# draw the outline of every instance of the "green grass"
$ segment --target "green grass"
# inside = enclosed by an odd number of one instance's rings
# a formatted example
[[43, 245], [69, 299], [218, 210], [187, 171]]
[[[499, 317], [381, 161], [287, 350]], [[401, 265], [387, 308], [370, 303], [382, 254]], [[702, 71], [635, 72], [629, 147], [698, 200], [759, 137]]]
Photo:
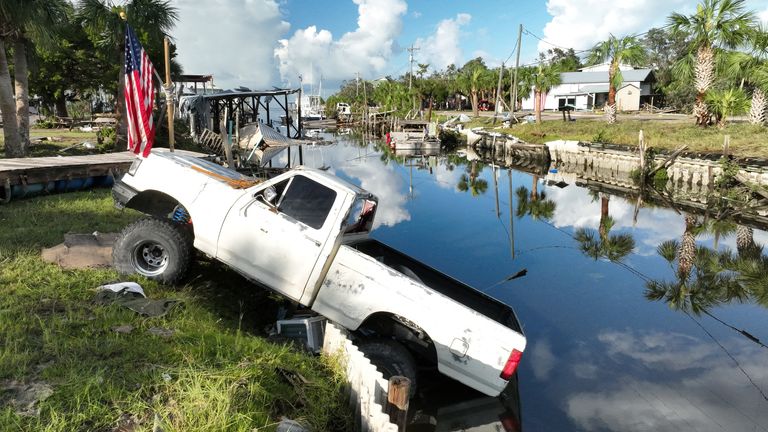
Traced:
[[[50, 129], [32, 128], [30, 131], [30, 139], [34, 141], [36, 138], [45, 137], [57, 139], [53, 141], [48, 140], [37, 143], [32, 143], [30, 150], [30, 156], [35, 157], [63, 155], [78, 155], [98, 153], [98, 150], [89, 150], [82, 147], [73, 148], [64, 152], [59, 151], [63, 149], [86, 141], [97, 144], [96, 132], [84, 132], [77, 130], [70, 131], [66, 129]], [[4, 137], [0, 132], [0, 158], [5, 157]]]
[[[273, 321], [277, 301], [221, 265], [198, 260], [184, 286], [168, 287], [137, 277], [127, 278], [141, 283], [149, 297], [182, 299], [184, 306], [161, 318], [145, 318], [118, 306], [99, 307], [91, 303], [95, 286], [122, 279], [112, 270], [65, 270], [40, 260], [39, 249], [60, 243], [67, 232], [114, 232], [139, 216], [136, 212], [114, 210], [107, 189], [28, 199], [0, 207], [0, 343], [0, 389], [3, 381], [44, 382], [54, 387], [54, 395], [39, 403], [40, 413], [38, 417], [19, 417], [4, 399], [8, 396], [0, 392], [0, 431], [113, 431], [121, 418], [133, 418], [139, 424], [135, 430], [149, 431], [157, 421], [165, 431], [235, 431], [272, 430], [282, 416], [301, 420], [316, 430], [346, 430], [351, 427], [342, 390], [343, 379], [331, 359], [309, 356], [285, 345], [273, 343], [262, 337], [264, 326]], [[296, 389], [279, 373], [277, 367], [300, 373], [311, 382]], [[150, 327], [174, 329], [174, 335], [167, 340], [147, 332]], [[110, 327], [127, 324], [136, 327], [129, 335], [113, 332]]]
[[[609, 126], [605, 121], [581, 119], [571, 122], [564, 122], [557, 120], [544, 121], [541, 125], [531, 124], [514, 125], [510, 128], [497, 130], [515, 136], [527, 142], [538, 143], [561, 139], [629, 145], [634, 146], [638, 145], [638, 133], [642, 128], [646, 143], [656, 149], [674, 150], [686, 144], [690, 153], [722, 153], [724, 136], [730, 135], [730, 153], [740, 157], [768, 157], [768, 128], [742, 123], [734, 123], [721, 130], [715, 127], [701, 128], [687, 122], [663, 120], [635, 120], [623, 119], [619, 115], [619, 122]], [[490, 118], [473, 119], [469, 127], [481, 126], [487, 128], [492, 128]]]

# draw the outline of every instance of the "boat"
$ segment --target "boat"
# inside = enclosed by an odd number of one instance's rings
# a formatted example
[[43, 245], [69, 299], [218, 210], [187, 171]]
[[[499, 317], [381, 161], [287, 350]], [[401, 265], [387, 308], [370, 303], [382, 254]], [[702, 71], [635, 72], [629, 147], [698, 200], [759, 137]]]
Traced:
[[399, 130], [388, 133], [386, 139], [390, 148], [397, 150], [410, 150], [423, 152], [440, 149], [440, 141], [437, 135], [437, 124], [433, 122], [429, 122], [421, 120], [402, 120], [398, 126]]

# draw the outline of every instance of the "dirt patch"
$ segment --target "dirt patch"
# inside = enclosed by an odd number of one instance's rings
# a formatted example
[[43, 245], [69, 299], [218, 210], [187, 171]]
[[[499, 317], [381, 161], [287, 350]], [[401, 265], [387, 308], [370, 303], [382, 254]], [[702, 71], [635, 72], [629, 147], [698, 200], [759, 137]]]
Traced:
[[13, 408], [17, 415], [22, 416], [37, 416], [39, 412], [38, 402], [43, 401], [53, 394], [53, 388], [45, 382], [35, 381], [27, 383], [12, 380], [8, 381], [0, 382], [0, 405], [7, 405]]
[[76, 269], [110, 267], [112, 264], [112, 246], [117, 236], [115, 233], [103, 233], [95, 232], [91, 234], [76, 234], [70, 233], [64, 235], [64, 243], [42, 250], [42, 257], [45, 261], [56, 264], [66, 269]]

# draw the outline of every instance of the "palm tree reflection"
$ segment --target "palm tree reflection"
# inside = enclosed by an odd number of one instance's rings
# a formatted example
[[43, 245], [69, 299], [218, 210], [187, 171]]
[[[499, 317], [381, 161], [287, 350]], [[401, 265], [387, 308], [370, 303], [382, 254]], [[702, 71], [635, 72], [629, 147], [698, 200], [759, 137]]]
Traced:
[[[750, 297], [765, 298], [764, 282], [768, 282], [765, 272], [768, 268], [768, 263], [762, 255], [762, 249], [754, 243], [750, 231], [742, 229], [742, 241], [737, 240], [738, 248], [738, 256], [728, 251], [720, 251], [696, 244], [695, 237], [703, 228], [694, 215], [685, 215], [685, 229], [680, 242], [673, 240], [663, 242], [657, 249], [658, 254], [666, 260], [675, 273], [675, 279], [671, 281], [661, 280], [651, 280], [646, 283], [645, 297], [650, 300], [666, 302], [672, 309], [699, 314], [713, 307], [734, 301], [743, 302], [748, 301]], [[724, 225], [726, 232], [731, 230]]]
[[462, 192], [470, 191], [472, 196], [478, 196], [485, 193], [488, 188], [488, 183], [486, 180], [478, 178], [478, 172], [482, 170], [483, 166], [474, 160], [467, 167], [468, 174], [462, 174], [457, 185], [457, 189]]
[[530, 191], [524, 186], [520, 186], [515, 191], [517, 199], [517, 208], [515, 214], [518, 218], [529, 216], [535, 220], [541, 219], [548, 220], [553, 217], [556, 207], [556, 203], [550, 199], [547, 199], [546, 192]]

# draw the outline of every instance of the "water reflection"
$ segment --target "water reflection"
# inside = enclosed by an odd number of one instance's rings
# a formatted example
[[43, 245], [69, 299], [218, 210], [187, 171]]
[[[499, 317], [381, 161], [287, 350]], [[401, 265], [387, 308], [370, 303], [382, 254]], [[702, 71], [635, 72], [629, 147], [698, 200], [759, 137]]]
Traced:
[[[532, 163], [521, 164], [513, 158], [482, 158], [478, 155], [387, 155], [384, 148], [343, 138], [330, 147], [307, 149], [305, 161], [324, 161], [334, 173], [374, 192], [380, 199], [379, 224], [372, 236], [515, 307], [530, 341], [519, 373], [519, 417], [525, 430], [740, 431], [768, 430], [768, 404], [761, 393], [768, 390], [768, 350], [759, 344], [768, 337], [768, 258], [763, 251], [768, 235], [758, 219], [718, 220], [692, 205], [674, 210], [663, 201], [649, 199], [639, 206], [637, 196], [607, 184], [583, 179], [579, 174], [562, 171], [555, 175]], [[449, 410], [455, 420], [471, 420], [473, 394], [438, 385], [437, 395], [428, 396], [427, 403], [446, 395], [459, 396], [459, 410]], [[508, 278], [526, 268], [526, 278]], [[509, 178], [500, 182], [505, 169]]]

